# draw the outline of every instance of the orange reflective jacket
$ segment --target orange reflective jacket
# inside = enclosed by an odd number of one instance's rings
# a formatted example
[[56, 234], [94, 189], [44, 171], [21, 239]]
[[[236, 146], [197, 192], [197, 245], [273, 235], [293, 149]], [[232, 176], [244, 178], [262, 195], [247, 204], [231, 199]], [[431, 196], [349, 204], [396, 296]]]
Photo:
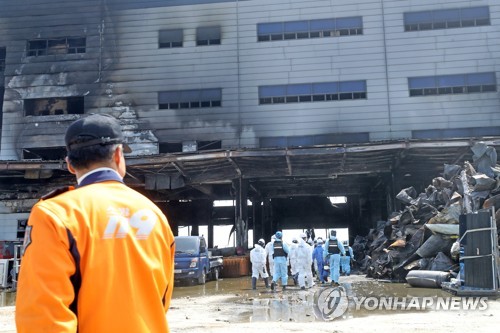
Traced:
[[16, 324], [18, 333], [48, 332], [115, 333], [169, 332], [166, 317], [173, 289], [173, 273], [175, 246], [172, 232], [166, 218], [159, 208], [147, 198], [118, 181], [106, 181], [81, 187], [38, 202], [33, 208], [28, 223], [25, 251], [21, 263], [16, 303]]

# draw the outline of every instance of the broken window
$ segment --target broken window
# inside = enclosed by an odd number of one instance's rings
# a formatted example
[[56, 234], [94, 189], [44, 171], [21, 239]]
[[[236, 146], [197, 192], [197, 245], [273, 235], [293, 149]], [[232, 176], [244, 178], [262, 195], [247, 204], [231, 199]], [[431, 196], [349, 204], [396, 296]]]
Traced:
[[55, 97], [51, 98], [31, 99], [24, 99], [24, 106], [25, 116], [44, 116], [53, 115], [76, 114], [84, 114], [84, 97]]
[[218, 88], [212, 89], [184, 90], [159, 92], [158, 95], [159, 109], [186, 109], [197, 108], [220, 107], [222, 100], [222, 89]]
[[[171, 142], [159, 142], [159, 153], [173, 153], [182, 152], [186, 149], [182, 147], [186, 145], [186, 142]], [[194, 143], [194, 147], [193, 151], [199, 151], [208, 150], [221, 149], [221, 140], [215, 140], [213, 141], [191, 141]]]
[[52, 39], [42, 39], [32, 40], [28, 41], [27, 56], [39, 56], [48, 55], [63, 54], [67, 54], [86, 53], [86, 37], [62, 37], [64, 38]]
[[196, 42], [198, 46], [207, 45], [217, 45], [221, 44], [221, 28], [218, 26], [214, 27], [201, 27], [197, 28], [196, 33]]
[[160, 142], [159, 145], [159, 153], [171, 153], [182, 152], [182, 142]]
[[183, 30], [181, 29], [176, 29], [174, 30], [160, 30], [159, 33], [159, 48], [171, 48], [182, 47], [183, 45]]
[[198, 150], [200, 151], [204, 150], [208, 150], [221, 149], [221, 141], [219, 140], [216, 140], [212, 141], [199, 141], [197, 142]]
[[0, 47], [0, 72], [3, 72], [5, 69], [6, 50], [6, 48], [4, 47]]
[[259, 139], [261, 148], [284, 147], [297, 147], [332, 144], [361, 143], [369, 141], [369, 133], [365, 132], [361, 132], [357, 133], [335, 133], [318, 135], [300, 136], [262, 137]]
[[40, 148], [22, 148], [22, 159], [37, 160], [57, 161], [62, 160], [66, 157], [66, 147], [44, 147]]

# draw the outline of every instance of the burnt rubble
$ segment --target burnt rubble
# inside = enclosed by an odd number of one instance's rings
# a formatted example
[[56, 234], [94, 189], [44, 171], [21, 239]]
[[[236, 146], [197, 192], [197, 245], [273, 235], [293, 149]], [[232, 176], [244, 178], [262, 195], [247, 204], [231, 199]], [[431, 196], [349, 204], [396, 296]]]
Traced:
[[402, 210], [392, 213], [388, 221], [379, 221], [376, 227], [365, 236], [356, 236], [352, 247], [359, 270], [368, 277], [403, 282], [410, 271], [415, 270], [440, 271], [449, 273], [455, 277], [459, 270], [458, 251], [451, 249], [459, 237], [459, 215], [494, 207], [498, 233], [500, 218], [500, 166], [496, 164], [497, 156], [495, 149], [482, 143], [477, 143], [471, 148], [474, 155], [472, 163], [466, 161], [463, 166], [445, 164], [442, 176], [436, 177], [423, 193], [418, 194], [413, 187], [402, 189], [396, 198], [405, 205]]

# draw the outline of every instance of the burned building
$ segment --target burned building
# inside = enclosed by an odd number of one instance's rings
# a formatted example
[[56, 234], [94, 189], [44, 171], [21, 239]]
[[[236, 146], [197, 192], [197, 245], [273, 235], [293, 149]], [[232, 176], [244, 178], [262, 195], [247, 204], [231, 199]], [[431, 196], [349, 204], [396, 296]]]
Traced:
[[[246, 244], [247, 230], [253, 228], [255, 237], [268, 236], [278, 228], [349, 227], [353, 235], [365, 233], [377, 220], [385, 220], [398, 203], [393, 198], [403, 188], [411, 185], [421, 190], [449, 164], [459, 164], [471, 159], [470, 147], [479, 140], [498, 147], [500, 136], [500, 105], [497, 83], [500, 66], [500, 4], [493, 0], [468, 1], [376, 0], [303, 1], [251, 0], [88, 0], [84, 1], [28, 0], [0, 1], [0, 103], [1, 110], [0, 163], [0, 221], [2, 240], [18, 240], [22, 236], [23, 224], [33, 203], [44, 193], [60, 185], [74, 182], [64, 163], [64, 130], [71, 122], [90, 113], [108, 113], [120, 119], [133, 152], [127, 157], [128, 173], [125, 181], [155, 200], [176, 227], [186, 225], [236, 224], [238, 244]], [[235, 200], [235, 207], [215, 210], [211, 202], [217, 199]], [[347, 205], [331, 206], [328, 196], [347, 196]]]

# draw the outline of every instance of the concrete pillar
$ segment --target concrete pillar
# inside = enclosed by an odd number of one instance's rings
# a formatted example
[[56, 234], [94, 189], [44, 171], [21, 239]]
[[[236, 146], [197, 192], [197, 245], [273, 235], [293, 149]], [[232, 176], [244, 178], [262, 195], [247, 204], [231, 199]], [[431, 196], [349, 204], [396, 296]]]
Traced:
[[214, 227], [213, 220], [210, 218], [208, 221], [208, 227], [207, 244], [208, 248], [213, 248], [214, 246]]
[[266, 197], [263, 201], [263, 207], [262, 205], [263, 215], [263, 229], [266, 242], [270, 241], [271, 236], [276, 232], [275, 228], [273, 224], [272, 210], [271, 199]]
[[246, 251], [248, 248], [248, 207], [247, 203], [248, 185], [248, 180], [244, 180], [242, 177], [232, 182], [236, 192], [235, 215], [235, 226], [236, 246], [242, 248]]
[[253, 227], [253, 237], [254, 245], [261, 238], [265, 239], [264, 226], [263, 215], [263, 211], [261, 203], [262, 201], [259, 199], [253, 199], [252, 202]]

